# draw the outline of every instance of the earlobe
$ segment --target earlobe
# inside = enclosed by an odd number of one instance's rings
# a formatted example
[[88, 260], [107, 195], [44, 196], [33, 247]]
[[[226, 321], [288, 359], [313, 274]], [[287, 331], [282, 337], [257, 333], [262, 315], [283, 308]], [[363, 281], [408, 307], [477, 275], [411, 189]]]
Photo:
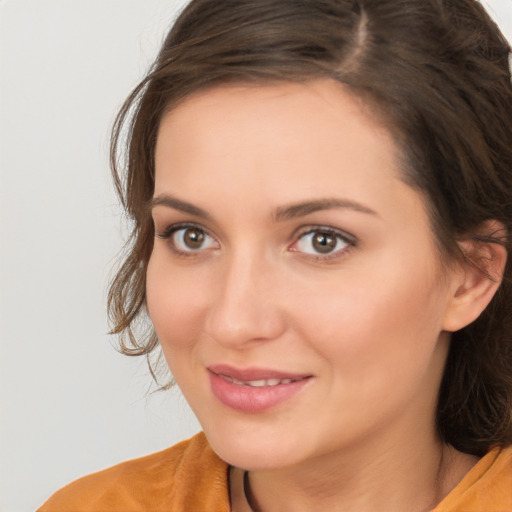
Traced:
[[445, 331], [452, 332], [462, 329], [478, 318], [491, 301], [501, 284], [507, 260], [507, 251], [503, 243], [506, 235], [506, 231], [502, 224], [497, 221], [488, 221], [483, 227], [478, 236], [459, 242], [460, 248], [464, 255], [464, 260], [459, 264], [459, 268], [455, 275], [450, 300], [444, 316], [443, 327]]

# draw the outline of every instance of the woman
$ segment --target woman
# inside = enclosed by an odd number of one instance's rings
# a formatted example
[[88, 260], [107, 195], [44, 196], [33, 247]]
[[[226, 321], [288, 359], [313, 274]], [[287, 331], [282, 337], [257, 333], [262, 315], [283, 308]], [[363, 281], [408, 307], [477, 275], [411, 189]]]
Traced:
[[[119, 115], [113, 134], [112, 162], [119, 195], [134, 224], [131, 249], [110, 290], [110, 310], [125, 353], [151, 356], [160, 345], [173, 376], [198, 418], [205, 432], [166, 451], [83, 478], [57, 493], [39, 510], [128, 511], [419, 511], [512, 511], [512, 268], [508, 258], [512, 225], [512, 90], [508, 60], [510, 48], [481, 6], [472, 0], [192, 0], [171, 30], [149, 75], [129, 97]], [[128, 123], [127, 158], [123, 160], [121, 134]], [[152, 326], [144, 332], [140, 327], [148, 313]]]

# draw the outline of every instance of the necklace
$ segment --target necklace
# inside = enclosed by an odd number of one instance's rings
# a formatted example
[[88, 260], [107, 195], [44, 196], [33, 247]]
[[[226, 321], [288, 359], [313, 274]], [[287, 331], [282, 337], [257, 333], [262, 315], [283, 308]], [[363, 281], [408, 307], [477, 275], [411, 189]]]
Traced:
[[[240, 487], [239, 475], [237, 479], [239, 483], [237, 484], [239, 490], [242, 487], [240, 495], [244, 501], [243, 506], [243, 512], [261, 512], [261, 510], [254, 501], [250, 487], [249, 476], [249, 471], [244, 469], [241, 478], [242, 482]], [[435, 481], [436, 493], [431, 505], [425, 510], [431, 510], [442, 498], [441, 483], [442, 477], [445, 471], [445, 454], [442, 450], [440, 457]]]
[[243, 474], [243, 492], [245, 499], [246, 502], [251, 512], [260, 512], [260, 510], [255, 506], [251, 497], [251, 494], [249, 480], [249, 473], [246, 469]]

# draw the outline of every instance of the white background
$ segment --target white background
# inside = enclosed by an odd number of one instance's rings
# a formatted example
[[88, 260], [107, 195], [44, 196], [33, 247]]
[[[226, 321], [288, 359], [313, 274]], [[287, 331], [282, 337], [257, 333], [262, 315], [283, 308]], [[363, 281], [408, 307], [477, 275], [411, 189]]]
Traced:
[[[107, 162], [108, 132], [118, 106], [144, 73], [184, 0], [0, 0], [0, 424], [0, 512], [27, 512], [35, 510], [54, 490], [78, 477], [116, 463], [161, 449], [196, 432], [199, 427], [177, 391], [145, 397], [151, 381], [143, 360], [122, 357], [112, 348], [113, 340], [106, 333], [105, 299], [107, 278], [122, 241], [123, 218], [111, 186]], [[512, 40], [512, 0], [487, 1], [507, 36]]]

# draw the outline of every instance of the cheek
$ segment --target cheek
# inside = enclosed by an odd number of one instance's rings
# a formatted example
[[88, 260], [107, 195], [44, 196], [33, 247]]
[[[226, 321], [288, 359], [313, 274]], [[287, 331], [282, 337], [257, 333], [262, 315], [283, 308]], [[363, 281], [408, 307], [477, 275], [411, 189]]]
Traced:
[[367, 269], [363, 274], [353, 273], [338, 284], [334, 284], [314, 293], [296, 294], [294, 308], [297, 312], [296, 319], [303, 319], [302, 323], [297, 322], [304, 338], [309, 340], [324, 359], [335, 362], [347, 373], [366, 372], [371, 375], [376, 375], [376, 371], [393, 374], [394, 369], [425, 361], [435, 348], [441, 330], [443, 294], [432, 285], [426, 273], [419, 274], [413, 270], [409, 272], [402, 267], [399, 272], [390, 272], [384, 277]]
[[[401, 278], [378, 285], [374, 284], [362, 285], [359, 279], [356, 287], [351, 280], [345, 280], [345, 286], [317, 296], [307, 306], [302, 306], [302, 317], [311, 319], [302, 324], [302, 337], [322, 360], [322, 375], [326, 378], [324, 392], [326, 402], [338, 404], [339, 411], [353, 411], [360, 420], [354, 419], [354, 424], [376, 425], [413, 403], [424, 406], [426, 410], [432, 406], [432, 397], [436, 396], [446, 354], [446, 347], [439, 343], [438, 308], [430, 294], [436, 294], [435, 290], [427, 288], [426, 284], [412, 281], [406, 286]], [[372, 418], [368, 418], [368, 411], [372, 411]]]
[[148, 312], [165, 354], [174, 349], [185, 348], [193, 344], [195, 331], [199, 329], [207, 300], [208, 294], [204, 286], [205, 280], [197, 271], [191, 272], [167, 265], [158, 254], [151, 257], [148, 267], [146, 282], [146, 298]]

